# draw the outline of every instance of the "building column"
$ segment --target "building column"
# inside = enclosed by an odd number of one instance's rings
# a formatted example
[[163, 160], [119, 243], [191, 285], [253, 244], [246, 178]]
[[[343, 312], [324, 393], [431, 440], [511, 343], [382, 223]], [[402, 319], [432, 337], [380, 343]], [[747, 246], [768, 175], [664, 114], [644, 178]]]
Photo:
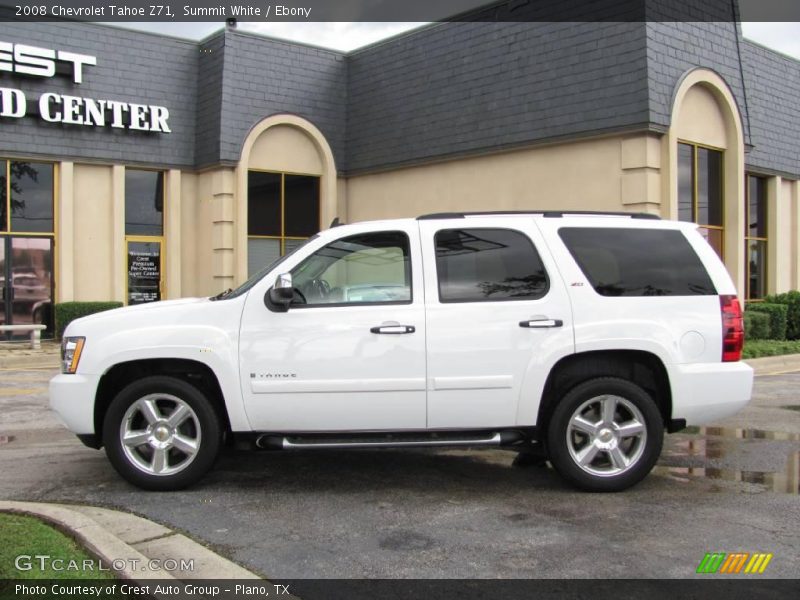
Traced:
[[724, 262], [735, 285], [739, 295], [743, 298], [746, 290], [746, 263], [744, 238], [745, 224], [744, 155], [742, 147], [732, 147], [724, 151], [723, 177], [724, 195], [723, 199], [724, 231]]
[[621, 167], [622, 171], [621, 188], [621, 201], [625, 209], [634, 212], [643, 212], [660, 215], [662, 211], [661, 168], [661, 144], [658, 138], [652, 135], [643, 135], [624, 139], [621, 143]]
[[790, 198], [783, 196], [783, 181], [781, 177], [775, 176], [767, 179], [767, 265], [767, 293], [772, 294], [787, 291], [790, 285], [790, 275], [791, 259], [790, 250], [791, 242], [785, 225], [789, 224]]
[[172, 299], [181, 297], [181, 250], [182, 246], [181, 239], [181, 171], [173, 169], [166, 172], [165, 254], [166, 258], [165, 265], [166, 298]]
[[800, 181], [796, 180], [791, 182], [790, 215], [790, 229], [791, 231], [789, 248], [791, 257], [791, 262], [790, 266], [791, 272], [790, 285], [791, 289], [796, 290], [800, 289], [800, 188]]
[[112, 262], [111, 297], [114, 301], [126, 302], [125, 289], [127, 273], [127, 250], [125, 240], [125, 166], [115, 165], [112, 168], [112, 198], [111, 249], [113, 256]]
[[234, 235], [235, 207], [235, 184], [236, 180], [233, 169], [219, 169], [212, 175], [212, 244], [213, 254], [212, 270], [216, 289], [221, 291], [235, 286], [236, 274]]
[[58, 201], [57, 228], [55, 232], [57, 269], [56, 292], [56, 302], [60, 303], [74, 300], [74, 162], [60, 162], [58, 169]]

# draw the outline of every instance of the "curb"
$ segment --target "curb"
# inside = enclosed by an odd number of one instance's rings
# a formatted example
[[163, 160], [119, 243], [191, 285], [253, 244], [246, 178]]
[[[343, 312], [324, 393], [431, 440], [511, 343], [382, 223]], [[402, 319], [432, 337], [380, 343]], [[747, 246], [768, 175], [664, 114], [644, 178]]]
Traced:
[[789, 354], [784, 355], [752, 359], [748, 359], [744, 361], [754, 369], [756, 376], [769, 375], [774, 375], [796, 371], [800, 371], [800, 354]]
[[[185, 536], [156, 523], [132, 514], [98, 507], [10, 501], [0, 501], [0, 512], [8, 512], [38, 517], [75, 538], [92, 554], [99, 558], [105, 567], [112, 567], [119, 578], [133, 581], [199, 579], [235, 579], [262, 580], [259, 576], [219, 555]], [[176, 561], [179, 568], [182, 560], [192, 560], [192, 568], [185, 570], [151, 570], [144, 567], [154, 561], [158, 561], [162, 564], [169, 560]]]

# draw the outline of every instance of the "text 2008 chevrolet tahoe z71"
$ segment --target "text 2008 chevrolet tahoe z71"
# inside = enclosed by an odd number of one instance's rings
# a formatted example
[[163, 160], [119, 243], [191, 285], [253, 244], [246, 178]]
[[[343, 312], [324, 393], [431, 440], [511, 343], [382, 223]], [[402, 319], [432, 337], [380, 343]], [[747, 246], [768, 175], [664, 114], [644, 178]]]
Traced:
[[728, 272], [694, 225], [631, 215], [542, 212], [523, 214], [448, 214], [340, 226], [323, 231], [231, 292], [211, 298], [175, 300], [114, 310], [73, 321], [64, 333], [63, 373], [50, 382], [51, 403], [69, 428], [91, 447], [104, 447], [111, 462], [123, 477], [143, 488], [165, 490], [189, 486], [211, 468], [224, 441], [248, 442], [258, 448], [319, 449], [348, 447], [501, 446], [528, 452], [537, 448], [567, 480], [586, 490], [616, 492], [645, 478], [659, 457], [664, 432], [725, 418], [746, 405], [752, 392], [752, 369], [739, 361], [743, 338], [740, 304]]

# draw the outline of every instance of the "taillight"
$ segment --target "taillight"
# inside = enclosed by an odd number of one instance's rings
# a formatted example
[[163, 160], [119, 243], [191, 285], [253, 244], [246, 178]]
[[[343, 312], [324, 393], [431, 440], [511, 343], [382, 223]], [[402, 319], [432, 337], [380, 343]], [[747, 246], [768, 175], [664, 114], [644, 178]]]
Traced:
[[744, 341], [744, 337], [743, 320], [741, 306], [737, 296], [733, 295], [720, 295], [720, 301], [723, 337], [722, 354], [722, 362], [735, 362], [740, 360]]

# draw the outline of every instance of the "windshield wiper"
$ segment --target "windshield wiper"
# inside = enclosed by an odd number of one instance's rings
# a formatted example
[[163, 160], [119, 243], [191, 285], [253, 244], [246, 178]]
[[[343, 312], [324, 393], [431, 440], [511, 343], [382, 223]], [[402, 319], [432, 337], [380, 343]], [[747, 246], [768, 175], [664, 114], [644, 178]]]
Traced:
[[228, 289], [214, 296], [209, 298], [212, 301], [223, 299], [233, 292], [233, 288], [228, 288]]

